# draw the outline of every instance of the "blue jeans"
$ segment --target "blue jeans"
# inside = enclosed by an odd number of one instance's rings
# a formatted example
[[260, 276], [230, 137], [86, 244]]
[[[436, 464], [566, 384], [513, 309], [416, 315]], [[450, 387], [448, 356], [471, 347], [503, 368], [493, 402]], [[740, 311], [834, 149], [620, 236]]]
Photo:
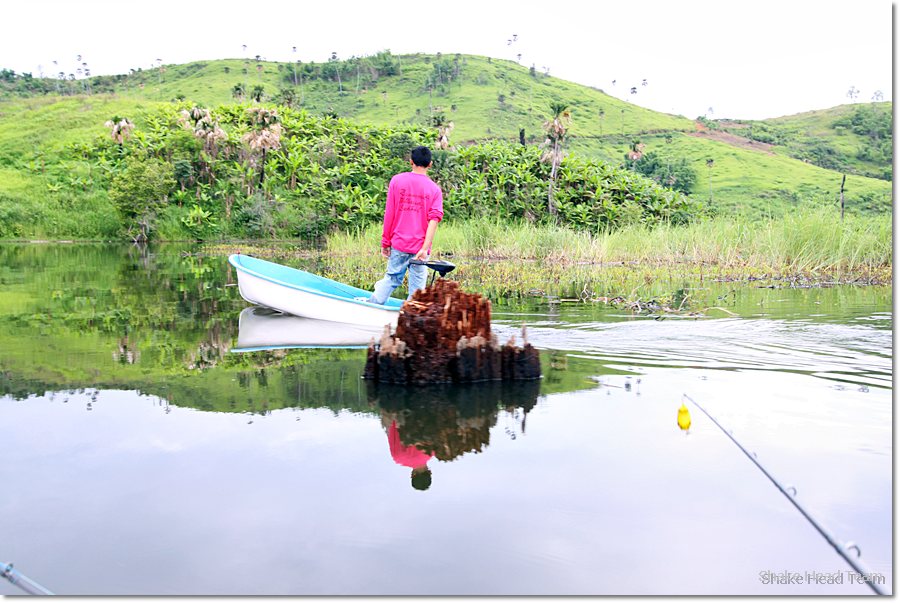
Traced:
[[408, 285], [409, 294], [407, 299], [411, 299], [414, 292], [425, 287], [427, 276], [427, 269], [425, 265], [410, 265], [409, 261], [415, 257], [415, 253], [405, 253], [392, 248], [388, 260], [385, 276], [375, 284], [374, 292], [369, 299], [369, 303], [384, 304], [394, 290], [402, 284], [405, 275], [408, 269], [409, 274]]

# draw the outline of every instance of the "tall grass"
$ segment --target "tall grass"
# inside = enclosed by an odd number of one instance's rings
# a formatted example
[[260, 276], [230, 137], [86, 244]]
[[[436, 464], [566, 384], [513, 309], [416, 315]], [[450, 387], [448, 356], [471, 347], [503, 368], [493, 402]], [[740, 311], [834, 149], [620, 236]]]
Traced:
[[[835, 212], [822, 209], [807, 209], [779, 219], [758, 221], [737, 217], [721, 217], [680, 226], [662, 224], [652, 228], [637, 224], [597, 235], [573, 231], [564, 227], [515, 224], [486, 220], [442, 224], [438, 230], [433, 250], [435, 256], [452, 256], [472, 258], [538, 260], [555, 264], [633, 264], [662, 267], [702, 265], [719, 267], [737, 275], [764, 272], [784, 275], [826, 273], [839, 276], [876, 270], [889, 273], [892, 262], [892, 231], [890, 215], [848, 216], [842, 222]], [[352, 234], [335, 234], [327, 240], [327, 252], [333, 256], [376, 252], [380, 245], [380, 227], [374, 226]]]

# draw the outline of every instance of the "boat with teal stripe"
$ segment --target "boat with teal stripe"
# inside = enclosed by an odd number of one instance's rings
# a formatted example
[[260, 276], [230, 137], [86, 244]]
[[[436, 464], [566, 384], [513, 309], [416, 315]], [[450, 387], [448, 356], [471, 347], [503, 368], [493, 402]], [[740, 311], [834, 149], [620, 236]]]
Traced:
[[390, 297], [384, 305], [367, 302], [371, 292], [298, 269], [241, 254], [234, 254], [229, 257], [229, 263], [237, 270], [239, 293], [248, 302], [280, 311], [291, 315], [341, 323], [379, 327], [396, 325], [403, 300]]

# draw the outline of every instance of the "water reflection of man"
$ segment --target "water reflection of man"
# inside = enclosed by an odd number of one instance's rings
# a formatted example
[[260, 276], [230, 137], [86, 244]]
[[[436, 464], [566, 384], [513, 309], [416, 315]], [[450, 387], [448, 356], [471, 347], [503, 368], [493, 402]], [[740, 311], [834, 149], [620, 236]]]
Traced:
[[388, 430], [388, 437], [390, 452], [395, 463], [412, 468], [411, 483], [412, 487], [418, 490], [427, 490], [430, 486], [432, 481], [431, 470], [427, 467], [427, 463], [434, 455], [421, 451], [414, 445], [406, 446], [402, 443], [398, 426], [395, 419], [392, 419]]

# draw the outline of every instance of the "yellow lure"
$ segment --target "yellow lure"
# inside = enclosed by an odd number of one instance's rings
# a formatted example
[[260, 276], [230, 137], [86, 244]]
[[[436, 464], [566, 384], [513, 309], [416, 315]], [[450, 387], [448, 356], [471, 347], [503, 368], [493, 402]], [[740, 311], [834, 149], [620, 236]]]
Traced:
[[689, 411], [683, 402], [678, 411], [677, 421], [680, 428], [685, 431], [689, 429], [691, 425], [691, 419]]

